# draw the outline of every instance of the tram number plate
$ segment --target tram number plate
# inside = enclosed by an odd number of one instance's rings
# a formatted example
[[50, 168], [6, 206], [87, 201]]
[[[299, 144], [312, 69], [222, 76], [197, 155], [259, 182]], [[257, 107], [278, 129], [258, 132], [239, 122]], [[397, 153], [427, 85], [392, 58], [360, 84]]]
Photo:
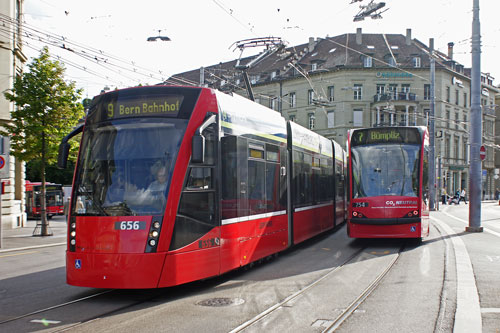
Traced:
[[369, 205], [369, 203], [367, 202], [353, 202], [353, 207], [355, 208], [364, 207], [368, 207]]
[[122, 221], [118, 222], [115, 222], [115, 230], [129, 231], [142, 230], [146, 229], [146, 222], [142, 221]]

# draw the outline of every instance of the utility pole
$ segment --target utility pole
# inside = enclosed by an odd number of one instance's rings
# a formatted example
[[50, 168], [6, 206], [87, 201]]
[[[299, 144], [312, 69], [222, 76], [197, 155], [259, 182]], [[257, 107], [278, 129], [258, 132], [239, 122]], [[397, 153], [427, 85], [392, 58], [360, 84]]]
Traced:
[[481, 204], [482, 186], [481, 171], [480, 148], [482, 144], [482, 112], [480, 103], [481, 85], [481, 68], [480, 64], [481, 60], [480, 24], [479, 15], [479, 0], [473, 0], [472, 43], [471, 41], [472, 55], [471, 88], [471, 113], [470, 120], [471, 124], [470, 137], [470, 157], [469, 180], [469, 226], [464, 229], [468, 232], [482, 232], [483, 228], [481, 225]]
[[436, 210], [436, 206], [435, 202], [436, 198], [436, 178], [435, 155], [435, 60], [433, 55], [434, 49], [434, 39], [430, 38], [430, 67], [431, 85], [430, 89], [431, 99], [430, 111], [429, 120], [429, 142], [430, 146], [428, 171], [429, 175], [429, 208], [432, 212]]

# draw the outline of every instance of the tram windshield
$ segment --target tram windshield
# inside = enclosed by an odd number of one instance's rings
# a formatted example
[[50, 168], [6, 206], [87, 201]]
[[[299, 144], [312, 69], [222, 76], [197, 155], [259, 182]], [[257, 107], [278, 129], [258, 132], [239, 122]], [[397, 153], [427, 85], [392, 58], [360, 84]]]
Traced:
[[182, 119], [148, 118], [130, 118], [86, 126], [80, 152], [77, 175], [74, 186], [75, 190], [72, 211], [76, 215], [109, 216], [157, 215], [163, 214], [170, 182], [176, 158], [188, 120]]
[[351, 149], [353, 193], [353, 198], [357, 198], [379, 196], [402, 196], [417, 197], [419, 194], [419, 162], [420, 144], [378, 144], [376, 145], [364, 145], [353, 147]]

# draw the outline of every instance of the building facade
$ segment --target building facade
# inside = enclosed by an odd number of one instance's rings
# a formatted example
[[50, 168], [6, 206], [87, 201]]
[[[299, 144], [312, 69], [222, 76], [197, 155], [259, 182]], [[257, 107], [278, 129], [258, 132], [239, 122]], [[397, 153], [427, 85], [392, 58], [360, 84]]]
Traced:
[[[427, 45], [412, 37], [410, 28], [403, 34], [365, 34], [358, 28], [356, 33], [324, 38], [310, 38], [308, 43], [286, 48], [270, 56], [248, 71], [256, 101], [281, 113], [286, 119], [294, 121], [342, 144], [345, 148], [347, 131], [352, 128], [379, 126], [398, 126], [428, 125], [431, 106], [431, 88], [430, 65], [432, 56], [435, 63], [435, 146], [436, 166], [440, 166], [441, 174], [436, 175], [449, 194], [468, 186], [470, 108], [471, 94], [470, 70], [453, 60], [453, 43], [449, 43], [447, 55], [434, 50], [432, 38]], [[487, 197], [495, 192], [494, 175], [494, 148], [495, 132], [494, 97], [499, 91], [493, 84], [493, 79], [490, 75], [482, 74], [483, 141], [487, 149], [487, 157], [483, 164], [483, 188]], [[236, 60], [172, 76], [167, 83], [176, 83], [181, 79], [247, 96], [240, 71], [235, 69]], [[250, 61], [250, 57], [239, 61], [243, 63]]]
[[[23, 0], [2, 0], [0, 3], [0, 11], [2, 24], [0, 38], [0, 91], [5, 92], [13, 87], [14, 78], [22, 72], [23, 66], [27, 59], [22, 50], [22, 27], [20, 23], [22, 22], [22, 16]], [[26, 220], [25, 205], [25, 167], [24, 163], [17, 161], [14, 157], [10, 155], [10, 145], [8, 137], [0, 137], [0, 178], [5, 185], [4, 192], [1, 197], [1, 223], [4, 228], [12, 228], [24, 226]], [[14, 104], [7, 101], [2, 93], [0, 96], [0, 126], [11, 121], [10, 112], [15, 108]]]

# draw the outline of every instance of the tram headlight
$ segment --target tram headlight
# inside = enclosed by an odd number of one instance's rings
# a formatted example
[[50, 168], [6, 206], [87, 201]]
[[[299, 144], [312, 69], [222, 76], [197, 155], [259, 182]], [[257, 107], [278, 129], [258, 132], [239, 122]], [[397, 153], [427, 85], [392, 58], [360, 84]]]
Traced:
[[70, 244], [73, 246], [77, 245], [76, 244], [76, 240], [75, 239], [71, 239]]
[[418, 211], [416, 209], [414, 212], [413, 210], [413, 215], [417, 216], [418, 215]]
[[156, 238], [157, 238], [159, 234], [158, 231], [155, 230], [151, 232], [151, 237]]
[[70, 227], [71, 227], [72, 230], [75, 230], [76, 228], [76, 223], [71, 223]]
[[156, 240], [155, 239], [152, 239], [149, 241], [149, 245], [153, 247], [156, 245]]
[[356, 212], [354, 212], [352, 213], [353, 217], [357, 217], [358, 215], [358, 213]]
[[72, 230], [74, 231], [71, 231], [70, 236], [72, 237], [76, 237], [76, 231]]
[[155, 221], [153, 224], [153, 226], [155, 229], [159, 229], [160, 227], [160, 222], [159, 221]]

